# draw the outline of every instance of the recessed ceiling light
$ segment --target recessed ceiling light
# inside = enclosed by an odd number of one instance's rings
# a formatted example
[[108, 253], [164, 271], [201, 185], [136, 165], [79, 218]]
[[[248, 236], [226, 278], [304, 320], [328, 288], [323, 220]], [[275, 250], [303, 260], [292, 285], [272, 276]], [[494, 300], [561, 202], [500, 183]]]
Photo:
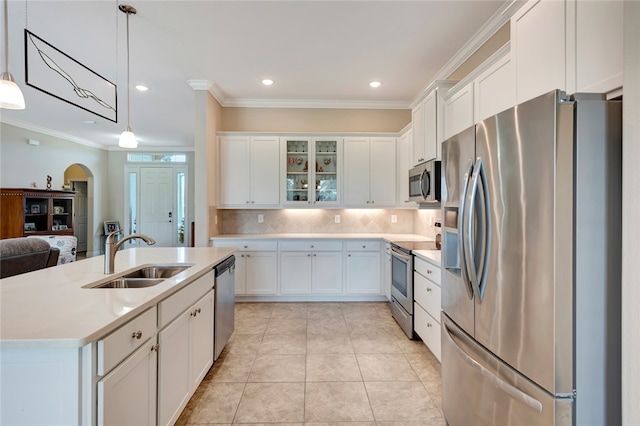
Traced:
[[85, 124], [96, 124], [96, 121], [92, 120], [86, 120], [82, 122]]
[[382, 83], [378, 81], [373, 81], [369, 83], [370, 87], [375, 88], [380, 87]]
[[140, 91], [145, 91], [149, 90], [148, 87], [147, 87], [143, 85], [136, 85], [135, 88]]
[[263, 79], [262, 81], [262, 85], [263, 84], [267, 86], [269, 86], [273, 84], [274, 83], [273, 80], [269, 79]]

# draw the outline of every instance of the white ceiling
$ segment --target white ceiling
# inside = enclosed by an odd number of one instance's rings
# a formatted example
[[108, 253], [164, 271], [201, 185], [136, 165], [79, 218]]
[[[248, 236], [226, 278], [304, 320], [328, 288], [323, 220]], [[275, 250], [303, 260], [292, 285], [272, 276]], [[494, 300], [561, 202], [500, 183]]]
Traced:
[[[138, 10], [130, 19], [131, 55], [131, 85], [144, 84], [150, 88], [146, 93], [131, 90], [131, 125], [142, 148], [163, 149], [193, 147], [194, 92], [187, 82], [191, 79], [211, 81], [212, 91], [223, 106], [278, 105], [312, 106], [321, 103], [333, 107], [360, 105], [375, 108], [405, 108], [475, 33], [495, 14], [509, 3], [503, 0], [393, 1], [192, 1], [122, 0]], [[117, 145], [118, 136], [126, 125], [126, 15], [118, 10], [116, 0], [55, 1], [9, 0], [9, 69], [24, 92], [27, 108], [21, 111], [0, 110], [0, 120], [110, 148]], [[118, 86], [118, 123], [114, 123], [54, 98], [25, 84], [23, 31], [25, 27], [49, 43]], [[373, 89], [367, 84], [373, 80], [383, 81], [381, 88]], [[276, 81], [270, 88], [260, 83], [264, 77]]]

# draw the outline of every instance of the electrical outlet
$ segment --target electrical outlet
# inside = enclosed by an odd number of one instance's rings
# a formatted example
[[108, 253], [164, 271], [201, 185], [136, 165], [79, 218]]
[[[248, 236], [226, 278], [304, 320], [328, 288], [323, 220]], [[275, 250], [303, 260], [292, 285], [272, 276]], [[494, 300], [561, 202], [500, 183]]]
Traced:
[[335, 215], [334, 218], [334, 223], [338, 224], [339, 222], [340, 224], [340, 219], [341, 221], [340, 215]]
[[217, 226], [218, 222], [218, 215], [215, 215], [214, 218], [214, 224], [216, 224]]
[[391, 215], [391, 223], [397, 223], [397, 215]]
[[258, 223], [263, 223], [264, 221], [264, 216], [263, 214], [259, 214], [258, 217]]

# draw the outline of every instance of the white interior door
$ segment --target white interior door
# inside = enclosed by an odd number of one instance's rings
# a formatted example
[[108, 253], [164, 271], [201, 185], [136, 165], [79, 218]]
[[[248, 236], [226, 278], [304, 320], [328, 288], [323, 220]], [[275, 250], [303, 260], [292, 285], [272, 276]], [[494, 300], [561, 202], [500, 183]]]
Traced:
[[174, 189], [172, 168], [168, 167], [140, 167], [140, 207], [139, 232], [146, 235], [150, 236], [156, 240], [156, 246], [170, 247], [176, 245], [174, 240], [177, 235], [177, 228], [173, 204], [174, 196]]
[[87, 196], [88, 192], [86, 181], [72, 181], [73, 188], [76, 192], [75, 199], [74, 212], [75, 216], [74, 221], [74, 235], [77, 239], [77, 243], [76, 252], [87, 252], [87, 234], [88, 212], [88, 200]]

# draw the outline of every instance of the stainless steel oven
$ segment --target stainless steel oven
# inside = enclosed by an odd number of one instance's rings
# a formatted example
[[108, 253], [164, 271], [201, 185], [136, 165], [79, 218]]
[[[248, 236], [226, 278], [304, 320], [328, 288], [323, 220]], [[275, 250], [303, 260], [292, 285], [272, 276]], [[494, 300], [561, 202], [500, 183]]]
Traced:
[[409, 250], [395, 244], [391, 243], [391, 307], [392, 315], [410, 339], [413, 339], [413, 256]]

